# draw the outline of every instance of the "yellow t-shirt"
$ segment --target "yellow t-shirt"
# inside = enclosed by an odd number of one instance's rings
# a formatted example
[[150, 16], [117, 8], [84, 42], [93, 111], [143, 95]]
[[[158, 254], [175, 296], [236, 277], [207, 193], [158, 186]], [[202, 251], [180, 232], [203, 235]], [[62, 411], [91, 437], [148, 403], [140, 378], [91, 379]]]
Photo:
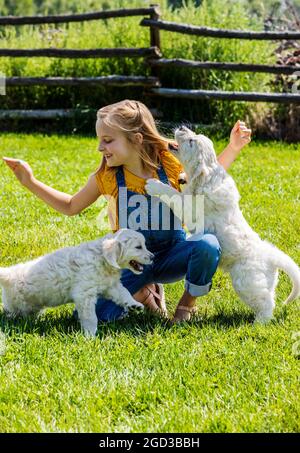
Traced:
[[[106, 164], [103, 169], [99, 169], [95, 175], [97, 184], [102, 195], [104, 195], [108, 200], [108, 215], [112, 230], [117, 231], [119, 227], [118, 222], [117, 204], [118, 194], [118, 188], [116, 176], [117, 167], [108, 167]], [[179, 181], [179, 175], [184, 171], [183, 167], [179, 161], [173, 154], [166, 150], [162, 150], [160, 153], [160, 157], [161, 163], [167, 175], [169, 182], [176, 190], [181, 191]], [[134, 174], [123, 167], [125, 182], [127, 189], [140, 194], [146, 194], [145, 188], [146, 180]], [[153, 178], [159, 179], [156, 170], [153, 174]]]

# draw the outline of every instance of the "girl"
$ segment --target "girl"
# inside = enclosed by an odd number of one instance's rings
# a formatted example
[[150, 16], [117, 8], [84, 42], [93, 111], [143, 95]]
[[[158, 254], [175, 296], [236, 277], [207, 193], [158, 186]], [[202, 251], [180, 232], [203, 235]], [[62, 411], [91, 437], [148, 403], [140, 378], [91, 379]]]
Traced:
[[[102, 195], [115, 203], [109, 203], [108, 214], [113, 231], [128, 225], [124, 223], [124, 212], [126, 221], [133, 212], [133, 202], [135, 195], [144, 195], [147, 201], [158, 202], [156, 197], [151, 197], [145, 193], [146, 179], [156, 177], [180, 190], [179, 182], [183, 172], [181, 164], [168, 150], [170, 145], [176, 145], [175, 141], [162, 136], [157, 130], [153, 116], [147, 107], [139, 101], [125, 100], [100, 108], [97, 113], [96, 130], [99, 141], [99, 150], [103, 155], [101, 164], [97, 171], [90, 175], [86, 185], [73, 196], [56, 190], [42, 183], [35, 178], [29, 165], [25, 161], [9, 158], [3, 159], [21, 183], [25, 187], [57, 211], [70, 216], [77, 214], [92, 204]], [[194, 311], [197, 297], [205, 295], [210, 291], [212, 278], [217, 268], [221, 252], [217, 238], [211, 234], [204, 234], [197, 240], [186, 239], [185, 229], [174, 227], [176, 219], [170, 210], [170, 228], [166, 229], [162, 228], [162, 208], [158, 208], [158, 219], [153, 219], [153, 211], [149, 202], [147, 208], [148, 224], [138, 229], [145, 236], [147, 248], [156, 255], [152, 265], [146, 266], [141, 274], [137, 275], [126, 269], [122, 271], [121, 281], [137, 301], [141, 302], [152, 310], [159, 310], [161, 306], [161, 283], [175, 282], [185, 277], [185, 290], [177, 306], [172, 322], [188, 321]], [[218, 158], [219, 163], [227, 170], [242, 149], [251, 139], [251, 129], [247, 128], [244, 122], [237, 121], [230, 134], [230, 142]], [[99, 297], [96, 304], [96, 310], [99, 321], [107, 321], [119, 319], [126, 315], [124, 309], [111, 301]], [[158, 221], [158, 228], [151, 230], [151, 220]], [[126, 195], [124, 200], [119, 194]], [[113, 205], [119, 208], [114, 210]]]

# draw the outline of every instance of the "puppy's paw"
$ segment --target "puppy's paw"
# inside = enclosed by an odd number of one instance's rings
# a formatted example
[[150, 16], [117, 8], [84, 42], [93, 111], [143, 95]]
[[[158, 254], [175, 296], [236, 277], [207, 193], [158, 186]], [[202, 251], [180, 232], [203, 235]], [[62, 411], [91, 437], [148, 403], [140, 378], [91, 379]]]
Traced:
[[88, 339], [95, 339], [97, 330], [97, 327], [93, 326], [82, 326], [81, 325], [84, 336]]
[[166, 186], [168, 187], [167, 185], [158, 180], [153, 178], [154, 179], [148, 179], [145, 186], [145, 189], [148, 194], [152, 196], [159, 195], [157, 196], [162, 195], [166, 193]]
[[137, 302], [133, 303], [128, 307], [131, 312], [142, 312], [144, 309], [144, 305], [136, 301]]

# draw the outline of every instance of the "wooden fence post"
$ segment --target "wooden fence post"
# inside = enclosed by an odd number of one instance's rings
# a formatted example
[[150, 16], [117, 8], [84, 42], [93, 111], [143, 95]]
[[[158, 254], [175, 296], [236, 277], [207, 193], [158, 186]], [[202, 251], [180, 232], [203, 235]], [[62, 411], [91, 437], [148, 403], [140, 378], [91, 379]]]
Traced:
[[[160, 34], [160, 29], [156, 27], [150, 26], [150, 46], [156, 46], [160, 51], [161, 47]], [[154, 21], [158, 21], [161, 16], [160, 4], [150, 4], [149, 6], [155, 10], [150, 13], [150, 19]], [[150, 76], [157, 77], [159, 81], [160, 79], [161, 68], [159, 66], [151, 65], [147, 56], [144, 61], [148, 66], [150, 63]], [[161, 112], [161, 107], [162, 99], [158, 97], [155, 98], [157, 99], [153, 99], [152, 102], [154, 104], [154, 108], [158, 113], [158, 117], [163, 116]], [[147, 97], [150, 90], [146, 88], [143, 93], [144, 96]], [[152, 100], [150, 96], [149, 101]], [[159, 56], [156, 58], [160, 58]]]
[[[156, 46], [159, 50], [161, 45], [160, 38], [160, 32], [159, 28], [154, 27], [150, 25], [150, 46]], [[161, 16], [160, 5], [158, 4], [150, 4], [150, 7], [154, 8], [154, 11], [150, 13], [151, 20], [153, 20], [158, 21]], [[159, 68], [157, 66], [156, 68], [151, 65], [151, 75], [157, 77], [159, 76], [159, 72], [160, 72]]]

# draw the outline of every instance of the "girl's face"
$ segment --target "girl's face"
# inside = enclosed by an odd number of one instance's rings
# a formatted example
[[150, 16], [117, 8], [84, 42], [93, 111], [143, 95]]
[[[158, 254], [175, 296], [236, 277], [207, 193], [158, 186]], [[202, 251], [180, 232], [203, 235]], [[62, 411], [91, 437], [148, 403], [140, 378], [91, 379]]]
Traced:
[[109, 127], [99, 120], [97, 120], [96, 125], [96, 129], [97, 135], [99, 139], [99, 143], [98, 150], [103, 153], [103, 157], [109, 167], [113, 167], [123, 165], [132, 160], [134, 150], [132, 145], [128, 142], [124, 134], [116, 130]]

